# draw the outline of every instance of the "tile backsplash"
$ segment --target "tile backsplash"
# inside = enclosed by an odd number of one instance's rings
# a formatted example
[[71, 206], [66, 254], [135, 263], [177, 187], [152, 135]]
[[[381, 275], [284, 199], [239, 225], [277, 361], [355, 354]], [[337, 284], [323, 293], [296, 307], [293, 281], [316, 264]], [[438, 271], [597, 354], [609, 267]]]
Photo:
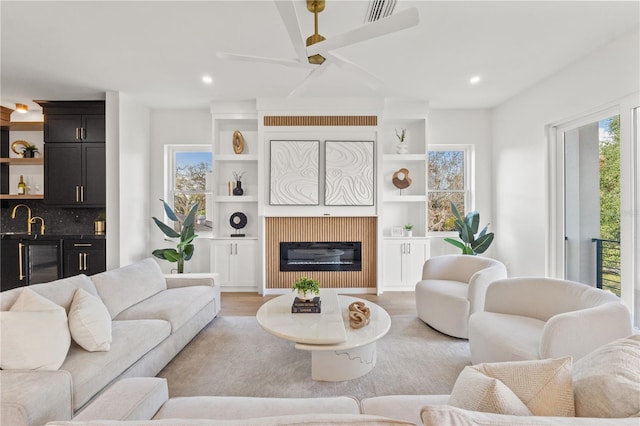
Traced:
[[[39, 216], [44, 218], [46, 227], [45, 234], [94, 234], [94, 221], [100, 213], [104, 212], [104, 208], [63, 208], [46, 205], [42, 201], [36, 200], [9, 200], [3, 203], [0, 212], [0, 233], [13, 232], [26, 232], [26, 225], [27, 211], [23, 207], [17, 210], [15, 219], [11, 219], [11, 213], [14, 207], [19, 204], [24, 204], [30, 207], [33, 216]], [[33, 232], [39, 231], [40, 220], [33, 227]]]

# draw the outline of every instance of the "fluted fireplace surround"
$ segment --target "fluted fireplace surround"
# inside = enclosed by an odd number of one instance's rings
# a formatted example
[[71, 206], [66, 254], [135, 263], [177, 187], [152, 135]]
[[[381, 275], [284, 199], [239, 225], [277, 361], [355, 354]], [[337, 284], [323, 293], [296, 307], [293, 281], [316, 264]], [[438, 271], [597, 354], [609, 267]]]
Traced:
[[[376, 285], [376, 258], [377, 248], [376, 233], [377, 225], [375, 217], [266, 217], [266, 289], [288, 289], [296, 279], [303, 275], [318, 280], [323, 288], [335, 288], [368, 289], [375, 291]], [[357, 271], [280, 271], [280, 242], [361, 242], [361, 268]]]

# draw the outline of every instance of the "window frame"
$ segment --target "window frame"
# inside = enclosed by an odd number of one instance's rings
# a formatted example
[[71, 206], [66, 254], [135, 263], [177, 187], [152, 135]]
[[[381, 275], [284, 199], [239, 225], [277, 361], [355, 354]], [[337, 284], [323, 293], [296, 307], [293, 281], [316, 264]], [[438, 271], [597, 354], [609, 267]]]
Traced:
[[[214, 155], [212, 144], [164, 144], [164, 198], [174, 211], [175, 209], [174, 203], [176, 191], [175, 185], [176, 167], [176, 153], [181, 152], [211, 152], [211, 185], [214, 185], [213, 179]], [[207, 219], [208, 222], [213, 222], [214, 203], [213, 202], [213, 189], [208, 189], [204, 191], [191, 192], [195, 194], [205, 194], [207, 201], [206, 211], [208, 212]], [[207, 231], [197, 230], [198, 237], [202, 237], [207, 235], [213, 231]], [[169, 221], [165, 211], [164, 216], [165, 221]]]
[[[426, 199], [426, 216], [425, 214], [426, 221], [425, 225], [426, 235], [447, 237], [459, 235], [456, 231], [433, 231], [429, 229], [429, 202], [431, 193], [451, 193], [453, 192], [464, 193], [464, 197], [465, 213], [475, 210], [475, 145], [471, 144], [431, 144], [427, 145], [425, 175], [426, 181], [425, 185]], [[432, 190], [429, 186], [429, 154], [432, 152], [444, 152], [447, 151], [463, 151], [464, 171], [463, 190]]]

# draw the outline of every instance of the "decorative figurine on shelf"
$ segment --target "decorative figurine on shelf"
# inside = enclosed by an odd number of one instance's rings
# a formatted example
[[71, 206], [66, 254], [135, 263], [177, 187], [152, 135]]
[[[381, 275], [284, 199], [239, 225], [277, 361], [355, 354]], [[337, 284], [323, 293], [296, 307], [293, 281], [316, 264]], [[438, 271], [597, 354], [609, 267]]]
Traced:
[[245, 193], [242, 187], [242, 182], [241, 180], [245, 172], [243, 171], [242, 173], [238, 173], [234, 171], [233, 174], [234, 178], [236, 182], [235, 186], [232, 192], [234, 196], [241, 196]]
[[349, 312], [349, 318], [350, 326], [355, 329], [361, 328], [369, 324], [370, 320], [370, 308], [366, 307], [364, 302], [358, 301], [350, 304], [348, 308]]
[[245, 233], [240, 233], [240, 230], [246, 226], [248, 221], [247, 217], [244, 213], [240, 212], [234, 212], [230, 217], [229, 221], [231, 227], [235, 229], [235, 233], [230, 235], [232, 237], [245, 237]]
[[409, 170], [405, 168], [401, 168], [394, 173], [392, 177], [392, 181], [393, 185], [400, 189], [402, 195], [402, 190], [407, 188], [411, 185], [412, 181], [409, 177]]
[[244, 150], [245, 145], [245, 141], [243, 136], [241, 132], [239, 130], [235, 130], [233, 134], [233, 147], [235, 154], [241, 154]]

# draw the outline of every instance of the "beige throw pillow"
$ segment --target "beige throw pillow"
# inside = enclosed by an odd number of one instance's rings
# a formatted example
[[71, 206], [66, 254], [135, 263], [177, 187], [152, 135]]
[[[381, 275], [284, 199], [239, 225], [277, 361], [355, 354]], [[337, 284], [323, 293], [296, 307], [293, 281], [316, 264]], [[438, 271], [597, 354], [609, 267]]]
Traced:
[[92, 295], [79, 287], [75, 293], [70, 308], [68, 318], [71, 335], [74, 341], [84, 349], [91, 352], [98, 351], [109, 351], [112, 340], [112, 326], [111, 317], [106, 307], [98, 297]]
[[24, 369], [57, 370], [63, 364], [70, 346], [71, 341], [65, 309], [28, 288], [24, 288], [9, 311], [0, 311], [0, 341], [2, 348], [0, 352], [0, 369]]
[[465, 367], [456, 381], [449, 400], [449, 405], [470, 410], [501, 414], [547, 416], [567, 416], [571, 417], [575, 414], [571, 372], [572, 357], [556, 359], [489, 363]]
[[576, 361], [573, 370], [573, 376], [576, 417], [596, 417], [617, 418], [635, 416], [640, 416], [640, 335], [634, 335], [629, 337], [615, 340], [598, 348]]

